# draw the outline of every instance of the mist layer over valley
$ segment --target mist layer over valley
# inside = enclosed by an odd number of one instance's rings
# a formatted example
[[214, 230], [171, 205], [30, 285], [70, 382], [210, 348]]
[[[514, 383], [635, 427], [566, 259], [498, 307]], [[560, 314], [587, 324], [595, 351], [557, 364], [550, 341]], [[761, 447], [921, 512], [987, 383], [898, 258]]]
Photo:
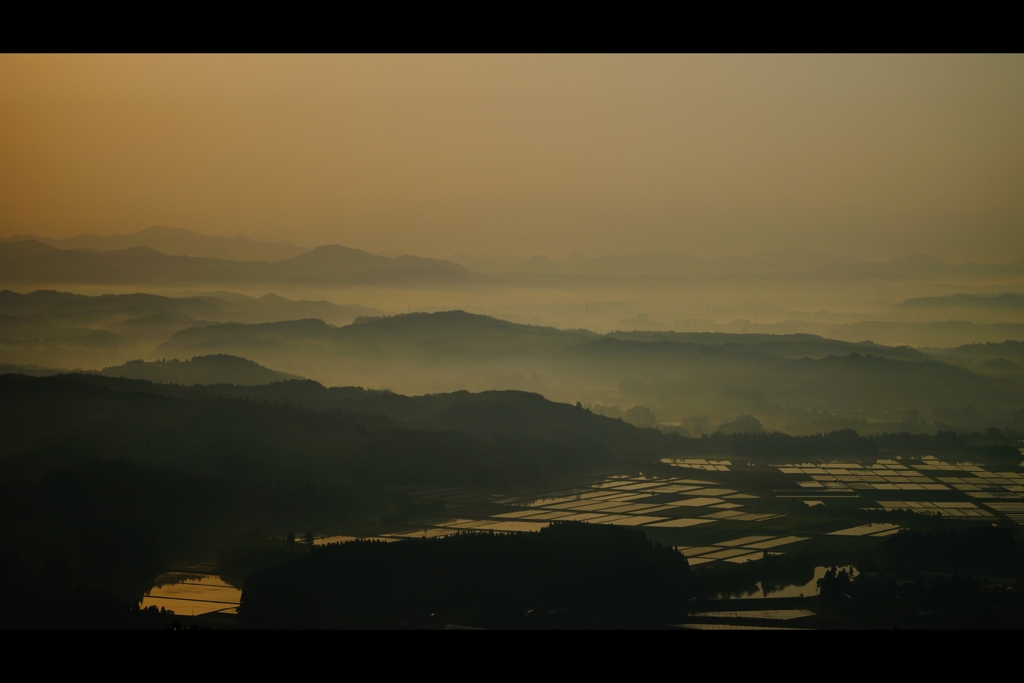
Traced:
[[[260, 364], [266, 382], [294, 377], [310, 378], [327, 386], [357, 386], [409, 394], [510, 389], [533, 392], [647, 426], [703, 434], [741, 415], [754, 415], [762, 427], [800, 434], [850, 426], [866, 432], [968, 423], [1017, 425], [1023, 404], [1021, 354], [1013, 344], [1024, 335], [1024, 296], [986, 291], [1024, 281], [1022, 263], [953, 265], [923, 257], [878, 263], [794, 250], [745, 258], [706, 260], [680, 255], [550, 259], [481, 258], [458, 255], [449, 260], [377, 255], [336, 246], [316, 248], [288, 257], [290, 247], [254, 241], [232, 242], [185, 231], [153, 228], [107, 241], [128, 250], [63, 249], [26, 238], [0, 244], [1, 279], [26, 292], [0, 292], [1, 361], [34, 373], [71, 369], [185, 384], [254, 383], [259, 374], [212, 367], [228, 356]], [[277, 249], [283, 258], [264, 261], [242, 259]], [[177, 255], [162, 254], [149, 245], [164, 246], [174, 237]], [[204, 256], [243, 243], [225, 259]], [[824, 301], [847, 310], [813, 310]]]

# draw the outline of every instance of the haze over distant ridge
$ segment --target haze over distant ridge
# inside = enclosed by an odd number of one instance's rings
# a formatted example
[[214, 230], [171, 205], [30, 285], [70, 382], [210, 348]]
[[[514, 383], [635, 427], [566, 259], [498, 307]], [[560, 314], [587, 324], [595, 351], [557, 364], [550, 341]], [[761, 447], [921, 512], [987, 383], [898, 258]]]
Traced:
[[101, 283], [105, 284], [200, 283], [264, 283], [279, 284], [283, 282], [351, 284], [411, 284], [465, 280], [467, 275], [465, 268], [453, 262], [410, 256], [391, 258], [335, 245], [325, 245], [290, 258], [274, 261], [244, 261], [187, 256], [170, 256], [150, 247], [140, 246], [108, 251], [88, 251], [57, 248], [35, 240], [0, 242], [0, 282], [34, 284]]
[[147, 247], [171, 256], [186, 256], [246, 261], [277, 261], [297, 256], [309, 250], [289, 242], [263, 242], [254, 240], [244, 235], [232, 237], [205, 235], [186, 229], [161, 226], [151, 226], [131, 234], [101, 236], [88, 234], [64, 238], [52, 238], [33, 235], [16, 235], [3, 241], [12, 242], [34, 240], [65, 250], [90, 250], [103, 251], [120, 250], [136, 247]]

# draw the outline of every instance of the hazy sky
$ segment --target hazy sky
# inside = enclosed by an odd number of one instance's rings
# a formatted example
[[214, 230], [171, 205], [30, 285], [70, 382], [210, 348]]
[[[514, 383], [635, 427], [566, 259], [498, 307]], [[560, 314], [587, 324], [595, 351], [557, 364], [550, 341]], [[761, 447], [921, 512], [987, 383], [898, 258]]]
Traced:
[[308, 246], [334, 242], [370, 250], [444, 256], [454, 252], [564, 255], [672, 251], [714, 256], [796, 246], [880, 258], [924, 251], [949, 259], [1010, 260], [1024, 255], [1024, 56], [11, 56], [0, 56], [0, 236], [30, 232], [51, 237], [132, 232], [156, 223], [209, 233], [289, 240]]

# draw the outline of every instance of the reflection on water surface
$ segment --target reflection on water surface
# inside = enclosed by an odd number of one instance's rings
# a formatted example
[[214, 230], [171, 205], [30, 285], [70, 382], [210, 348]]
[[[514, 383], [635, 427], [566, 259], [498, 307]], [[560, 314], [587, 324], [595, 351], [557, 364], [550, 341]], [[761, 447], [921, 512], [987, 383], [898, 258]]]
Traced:
[[[823, 577], [830, 567], [820, 566], [814, 568], [814, 577], [806, 583], [801, 585], [791, 585], [765, 592], [759, 581], [757, 590], [748, 593], [736, 594], [723, 594], [716, 597], [720, 599], [742, 599], [785, 598], [812, 597], [818, 595], [817, 581]], [[855, 577], [858, 573], [853, 565], [842, 567], [837, 567], [838, 570], [845, 570], [851, 577]]]
[[168, 572], [158, 577], [153, 588], [142, 598], [141, 607], [155, 606], [185, 616], [197, 616], [214, 612], [234, 614], [240, 602], [241, 590], [229, 585], [219, 576], [204, 574], [180, 572]]

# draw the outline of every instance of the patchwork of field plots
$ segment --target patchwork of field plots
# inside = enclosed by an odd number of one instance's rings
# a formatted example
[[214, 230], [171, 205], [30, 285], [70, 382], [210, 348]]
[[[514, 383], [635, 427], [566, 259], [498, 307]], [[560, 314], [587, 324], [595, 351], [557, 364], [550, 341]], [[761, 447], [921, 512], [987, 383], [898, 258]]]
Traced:
[[[537, 531], [557, 521], [581, 521], [589, 523], [640, 527], [656, 532], [655, 537], [681, 548], [693, 565], [716, 561], [743, 562], [761, 557], [765, 551], [780, 553], [783, 546], [808, 538], [881, 537], [899, 533], [896, 524], [821, 524], [820, 517], [784, 517], [793, 510], [775, 506], [774, 500], [814, 498], [807, 505], [832, 505], [835, 498], [861, 509], [904, 511], [968, 520], [993, 520], [999, 515], [1024, 525], [1024, 471], [997, 471], [969, 463], [948, 463], [929, 457], [913, 461], [879, 460], [871, 465], [856, 462], [791, 464], [778, 467], [738, 465], [726, 460], [671, 459], [669, 465], [701, 471], [700, 479], [683, 476], [615, 475], [569, 488], [518, 496], [497, 496], [460, 488], [421, 489], [407, 492], [414, 499], [444, 501], [452, 516], [433, 520], [420, 527], [372, 536], [387, 541], [410, 537], [440, 537], [467, 530], [500, 532]], [[771, 481], [778, 481], [778, 473], [794, 478], [795, 487], [782, 490], [758, 484], [773, 469]], [[766, 533], [729, 542], [729, 529], [754, 534], [764, 521]], [[317, 539], [317, 543], [347, 541], [346, 536]], [[886, 492], [901, 492], [888, 501]]]
[[894, 461], [880, 460], [872, 465], [863, 465], [855, 463], [808, 464], [783, 466], [779, 470], [786, 474], [801, 474], [810, 476], [810, 480], [797, 482], [802, 488], [815, 489], [825, 488], [849, 490], [948, 490], [947, 486]]
[[783, 631], [806, 630], [797, 628], [755, 625], [715, 622], [713, 623], [687, 623], [677, 624], [678, 628], [690, 630], [729, 630], [746, 631], [750, 630], [779, 631]]
[[987, 506], [1003, 514], [1018, 524], [1024, 525], [1024, 502], [988, 502]]
[[900, 528], [898, 525], [882, 523], [870, 523], [865, 525], [842, 529], [830, 532], [826, 535], [834, 536], [879, 537], [892, 535], [899, 532]]
[[776, 518], [782, 515], [767, 513], [753, 513], [743, 510], [744, 502], [758, 497], [729, 488], [722, 488], [711, 481], [669, 477], [639, 477], [619, 476], [598, 482], [586, 489], [578, 489], [542, 497], [507, 498], [495, 502], [518, 508], [495, 514], [495, 518], [527, 523], [558, 520], [571, 521], [586, 521], [591, 523], [662, 527], [684, 527], [724, 520], [753, 522]]
[[420, 537], [435, 537], [466, 530], [503, 532], [540, 530], [554, 521], [581, 521], [596, 524], [680, 529], [719, 522], [760, 522], [785, 516], [777, 513], [750, 512], [744, 506], [760, 497], [716, 484], [712, 481], [674, 477], [636, 476], [619, 475], [593, 482], [587, 486], [547, 492], [541, 495], [510, 497], [490, 497], [484, 501], [471, 493], [456, 489], [434, 489], [411, 492], [412, 497], [442, 499], [458, 508], [486, 505], [487, 510], [480, 514], [437, 521], [429, 527], [413, 531], [382, 535], [381, 538]]
[[660, 462], [687, 469], [691, 469], [707, 471], [729, 471], [732, 462], [728, 460], [722, 460], [716, 461], [697, 458], [688, 458], [684, 459], [672, 458], [664, 458]]
[[905, 510], [948, 517], [972, 518], [989, 518], [1002, 514], [1018, 524], [1024, 524], [1024, 508], [1006, 507], [1001, 501], [1024, 499], [1024, 471], [990, 471], [978, 464], [943, 462], [932, 456], [927, 456], [918, 461], [909, 461], [905, 464], [896, 461], [881, 459], [870, 465], [858, 463], [811, 463], [787, 465], [779, 468], [781, 473], [800, 477], [796, 484], [809, 493], [815, 490], [825, 494], [848, 493], [856, 496], [859, 491], [945, 492], [955, 497], [963, 496], [977, 500], [994, 512], [989, 511], [972, 502], [960, 500], [877, 500], [875, 504], [866, 506], [890, 510]]
[[940, 502], [918, 501], [878, 501], [878, 505], [887, 511], [900, 510], [907, 510], [924, 514], [931, 514], [946, 517], [995, 517], [992, 513], [978, 507], [972, 502]]
[[755, 535], [715, 543], [704, 547], [676, 546], [687, 558], [690, 565], [692, 566], [720, 560], [733, 563], [742, 563], [762, 558], [765, 553], [774, 554], [781, 554], [778, 548], [809, 539], [793, 536], [780, 537], [764, 535]]
[[816, 615], [812, 611], [805, 609], [763, 609], [761, 610], [734, 610], [699, 612], [694, 612], [689, 615], [695, 617], [726, 619], [753, 619], [786, 620], [797, 619]]
[[939, 477], [940, 481], [946, 482], [954, 488], [963, 492], [970, 497], [978, 499], [1020, 499], [1024, 493], [1024, 479], [1015, 473], [976, 473], [972, 476], [966, 477]]

